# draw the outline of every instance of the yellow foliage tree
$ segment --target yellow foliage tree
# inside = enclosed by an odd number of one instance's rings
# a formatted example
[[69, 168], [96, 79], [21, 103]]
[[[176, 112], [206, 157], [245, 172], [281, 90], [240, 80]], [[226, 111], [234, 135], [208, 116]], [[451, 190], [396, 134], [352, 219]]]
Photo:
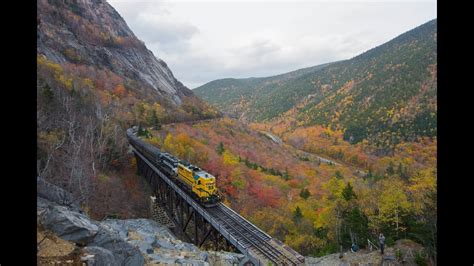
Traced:
[[340, 198], [344, 187], [345, 186], [344, 181], [339, 179], [334, 176], [329, 181], [324, 184], [323, 185], [323, 189], [327, 191], [328, 191], [328, 193], [327, 198], [330, 200], [337, 199], [335, 198]]
[[223, 156], [223, 160], [224, 164], [229, 165], [237, 165], [239, 163], [238, 158], [231, 153], [227, 150], [225, 150], [222, 155]]
[[383, 180], [383, 191], [379, 199], [379, 217], [381, 222], [395, 226], [395, 231], [398, 233], [407, 229], [401, 224], [402, 216], [406, 214], [411, 210], [412, 206], [410, 202], [404, 189], [406, 187], [400, 179], [393, 178], [389, 179]]
[[168, 133], [164, 141], [163, 148], [166, 151], [170, 153], [174, 153], [175, 152], [175, 148], [174, 144], [173, 135], [169, 133]]
[[428, 168], [417, 172], [414, 176], [409, 179], [411, 184], [408, 189], [409, 189], [412, 199], [413, 205], [413, 209], [416, 214], [421, 214], [425, 211], [428, 210], [436, 212], [436, 206], [435, 201], [431, 198], [436, 195], [437, 189], [437, 173], [436, 169], [432, 168]]

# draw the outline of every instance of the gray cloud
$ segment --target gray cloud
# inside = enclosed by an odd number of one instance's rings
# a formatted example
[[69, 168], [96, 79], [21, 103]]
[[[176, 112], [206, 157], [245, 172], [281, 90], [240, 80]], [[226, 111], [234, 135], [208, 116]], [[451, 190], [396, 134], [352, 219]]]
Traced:
[[342, 1], [328, 2], [323, 1], [307, 2], [238, 2], [226, 3], [193, 1], [185, 2], [180, 1], [150, 0], [146, 1], [108, 0], [126, 20], [129, 26], [155, 55], [166, 61], [176, 77], [189, 87], [193, 88], [216, 79], [230, 77], [238, 78], [274, 75], [302, 68], [344, 59], [348, 59], [385, 42], [427, 21], [436, 17], [436, 1], [430, 0], [420, 2], [403, 0], [397, 1]]
[[238, 49], [232, 49], [236, 54], [240, 54], [247, 57], [254, 58], [252, 59], [263, 61], [268, 58], [276, 54], [281, 51], [282, 47], [268, 39], [263, 39], [259, 40], [253, 40], [250, 44], [243, 47], [239, 47]]
[[139, 35], [144, 37], [146, 41], [153, 43], [157, 42], [161, 44], [170, 44], [184, 41], [188, 41], [198, 32], [198, 28], [189, 23], [179, 22], [174, 21], [168, 18], [164, 18], [156, 15], [151, 17], [143, 15], [139, 15], [134, 22], [134, 27]]

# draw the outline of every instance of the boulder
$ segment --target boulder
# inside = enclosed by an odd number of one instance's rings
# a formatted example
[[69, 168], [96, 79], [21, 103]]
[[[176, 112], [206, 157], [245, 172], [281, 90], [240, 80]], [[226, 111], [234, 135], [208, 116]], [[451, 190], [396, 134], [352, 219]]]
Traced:
[[152, 263], [152, 265], [156, 264], [163, 265], [161, 264], [168, 265], [174, 265], [176, 264], [176, 260], [177, 258], [173, 256], [169, 256], [164, 254], [159, 254], [153, 253], [155, 254], [149, 254], [148, 256]]
[[206, 252], [200, 252], [198, 256], [200, 260], [204, 261], [208, 261], [209, 254]]
[[111, 251], [116, 260], [119, 265], [144, 265], [144, 258], [139, 249], [126, 242], [124, 239], [122, 239], [118, 233], [112, 230], [101, 224], [100, 223], [98, 232], [92, 240], [88, 244], [89, 247], [101, 247]]
[[74, 198], [72, 194], [57, 186], [53, 184], [48, 182], [41, 177], [37, 177], [37, 196], [60, 205], [69, 207], [69, 209], [73, 211], [82, 212], [78, 203]]
[[61, 238], [86, 247], [90, 254], [83, 257], [92, 265], [144, 265], [144, 258], [139, 249], [133, 246], [125, 240], [126, 235], [121, 236], [119, 233], [98, 222], [92, 220], [86, 215], [70, 209], [70, 207], [60, 206], [56, 203], [46, 199], [38, 197], [37, 209], [38, 221], [43, 228], [52, 232]]
[[218, 252], [214, 251], [207, 251], [207, 261], [212, 265], [239, 265], [239, 264], [245, 257], [245, 255], [241, 254], [234, 253], [222, 251]]
[[117, 265], [118, 263], [113, 254], [111, 251], [104, 248], [93, 246], [91, 247], [85, 247], [83, 250], [83, 256], [81, 257], [81, 261], [86, 262], [88, 266], [89, 265], [100, 266], [110, 266]]
[[45, 229], [53, 232], [63, 239], [82, 245], [86, 245], [98, 232], [98, 226], [85, 215], [68, 209], [67, 207], [48, 204], [48, 202], [44, 200], [39, 200], [42, 208], [40, 212], [39, 222]]
[[153, 250], [156, 248], [161, 249], [162, 251], [166, 250], [175, 251], [176, 247], [171, 241], [175, 239], [171, 232], [165, 227], [152, 220], [146, 219], [130, 219], [126, 220], [108, 219], [101, 222], [102, 226], [114, 232], [118, 236], [137, 248], [144, 254], [150, 254], [148, 250]]
[[157, 238], [154, 242], [151, 243], [151, 246], [155, 248], [169, 249], [172, 250], [176, 249], [174, 245], [168, 241], [165, 241], [167, 240]]
[[236, 265], [245, 256], [226, 252], [208, 252], [202, 251], [193, 244], [183, 242], [177, 239], [168, 228], [152, 220], [146, 219], [132, 219], [126, 220], [110, 219], [100, 222], [91, 220], [88, 216], [84, 214], [65, 206], [59, 206], [56, 198], [49, 196], [49, 198], [38, 197], [37, 210], [38, 222], [43, 228], [68, 241], [83, 246], [80, 259], [88, 265], [145, 265], [145, 260], [151, 263], [166, 264], [203, 265]]
[[396, 261], [396, 260], [395, 256], [391, 255], [384, 255], [383, 257], [383, 261]]
[[[165, 227], [152, 220], [146, 219], [135, 219], [123, 220], [109, 219], [101, 222], [101, 225], [113, 231], [119, 236], [126, 240], [130, 244], [138, 248], [141, 252], [152, 263], [164, 264], [205, 265], [209, 265], [207, 253], [200, 250], [192, 244], [186, 243], [176, 239], [172, 233]], [[233, 265], [231, 264], [220, 264], [223, 265]]]
[[176, 264], [183, 265], [201, 266], [206, 266], [211, 265], [207, 262], [199, 260], [187, 259], [177, 259], [175, 262]]
[[193, 252], [199, 252], [199, 250], [194, 244], [183, 242], [179, 242], [175, 244], [175, 248], [178, 250], [188, 251]]

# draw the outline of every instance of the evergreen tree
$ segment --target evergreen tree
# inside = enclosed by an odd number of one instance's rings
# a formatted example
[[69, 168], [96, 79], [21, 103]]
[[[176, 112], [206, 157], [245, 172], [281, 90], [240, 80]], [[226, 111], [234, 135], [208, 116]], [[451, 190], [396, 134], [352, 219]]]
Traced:
[[401, 164], [400, 162], [397, 170], [397, 174], [403, 179], [407, 181], [408, 181], [409, 177], [408, 171], [407, 167], [403, 166], [402, 162]]
[[52, 90], [48, 84], [45, 84], [44, 86], [41, 94], [43, 98], [44, 99], [46, 104], [48, 104], [52, 102], [54, 98], [54, 94]]
[[300, 197], [306, 200], [311, 194], [310, 193], [308, 189], [307, 188], [303, 188], [300, 193]]
[[358, 198], [357, 197], [350, 182], [348, 182], [346, 186], [344, 188], [342, 192], [342, 194], [343, 198], [347, 201], [350, 201], [352, 199]]
[[397, 173], [400, 177], [401, 176], [403, 172], [403, 166], [401, 162], [400, 162], [398, 166]]
[[138, 126], [137, 136], [145, 136], [147, 138], [151, 137], [151, 135], [149, 131], [145, 128], [141, 127], [141, 125]]
[[358, 206], [355, 206], [344, 213], [343, 226], [345, 230], [342, 237], [343, 246], [349, 247], [353, 243], [355, 243], [362, 247], [366, 245], [367, 239], [369, 235], [368, 226], [368, 219], [366, 215], [362, 212]]
[[388, 166], [386, 170], [386, 173], [389, 175], [393, 175], [395, 173], [394, 166], [392, 161], [390, 161]]
[[293, 219], [295, 223], [299, 223], [303, 217], [303, 215], [299, 206], [298, 205], [293, 213]]
[[158, 117], [157, 116], [155, 109], [154, 111], [153, 109], [150, 120], [150, 124], [154, 127], [155, 127], [156, 130], [160, 130], [161, 128], [161, 123]]
[[270, 174], [273, 175], [277, 175], [275, 170], [272, 168], [270, 168], [269, 171]]
[[285, 171], [282, 176], [285, 181], [289, 180], [290, 178], [289, 174], [286, 168]]
[[145, 134], [141, 125], [138, 125], [137, 137], [138, 136], [144, 136]]
[[216, 148], [216, 152], [220, 155], [222, 155], [225, 150], [224, 146], [222, 142], [219, 142], [218, 146]]
[[336, 178], [341, 179], [345, 178], [344, 177], [340, 172], [338, 169], [335, 173]]

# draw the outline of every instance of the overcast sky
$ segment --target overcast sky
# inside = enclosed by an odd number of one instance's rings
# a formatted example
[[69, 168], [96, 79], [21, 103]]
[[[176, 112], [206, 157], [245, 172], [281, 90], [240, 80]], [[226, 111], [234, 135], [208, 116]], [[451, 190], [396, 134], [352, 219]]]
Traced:
[[298, 1], [264, 0], [258, 2], [246, 0], [234, 1], [223, 0], [219, 1], [179, 0], [170, 1], [158, 0], [107, 0], [118, 11], [138, 38], [144, 41], [146, 45], [155, 55], [166, 62], [174, 74], [183, 84], [192, 89], [216, 79], [231, 77], [236, 78], [270, 76], [324, 63], [351, 58], [367, 50], [384, 43], [409, 30], [437, 17], [437, 9], [436, 0], [367, 0]]

